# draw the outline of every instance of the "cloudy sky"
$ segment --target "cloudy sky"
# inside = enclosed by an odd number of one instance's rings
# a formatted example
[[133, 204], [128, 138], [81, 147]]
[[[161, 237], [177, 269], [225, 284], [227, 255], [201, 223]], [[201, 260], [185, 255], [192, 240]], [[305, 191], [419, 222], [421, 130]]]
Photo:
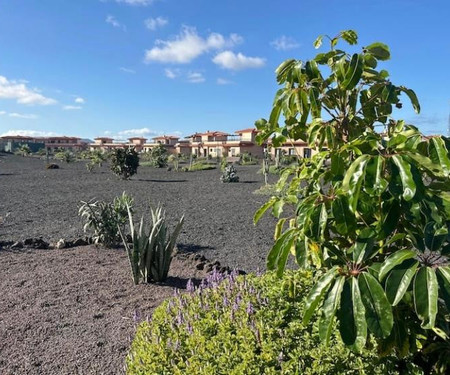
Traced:
[[449, 21], [450, 7], [448, 0], [317, 0], [313, 2], [300, 0], [226, 0], [0, 0], [0, 134], [60, 134], [90, 137], [109, 135], [119, 138], [135, 135], [152, 136], [162, 134], [186, 135], [194, 131], [221, 130], [230, 132], [252, 126], [256, 119], [268, 116], [276, 88], [274, 70], [283, 60], [293, 57], [305, 60], [316, 56], [311, 42], [320, 34], [334, 35], [345, 29], [354, 29], [359, 33], [361, 45], [381, 40], [390, 46], [393, 59], [382, 66], [390, 72], [393, 83], [403, 84], [415, 90], [422, 104], [422, 113], [418, 117], [408, 105], [395, 115], [417, 125], [427, 134], [446, 132], [450, 106], [450, 44]]

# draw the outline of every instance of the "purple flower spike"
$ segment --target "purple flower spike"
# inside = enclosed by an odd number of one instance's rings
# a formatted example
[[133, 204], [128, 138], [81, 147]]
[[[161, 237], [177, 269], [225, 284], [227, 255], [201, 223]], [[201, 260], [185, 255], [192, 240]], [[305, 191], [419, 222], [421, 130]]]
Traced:
[[189, 279], [187, 282], [186, 288], [187, 292], [192, 293], [195, 291], [195, 287], [193, 281], [192, 283], [192, 279]]
[[246, 311], [248, 315], [253, 315], [255, 311], [254, 312], [254, 308], [251, 302], [249, 302], [247, 306], [247, 307]]
[[135, 309], [133, 316], [133, 321], [136, 323], [140, 321], [140, 315], [138, 311], [136, 310]]

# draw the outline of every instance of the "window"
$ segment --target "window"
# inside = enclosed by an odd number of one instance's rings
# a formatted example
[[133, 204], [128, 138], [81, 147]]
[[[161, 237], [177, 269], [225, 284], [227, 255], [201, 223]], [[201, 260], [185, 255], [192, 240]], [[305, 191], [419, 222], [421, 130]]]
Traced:
[[310, 158], [311, 156], [311, 149], [309, 148], [304, 148], [303, 153], [304, 158]]
[[291, 155], [295, 155], [295, 149], [293, 148], [289, 148], [289, 150], [288, 154]]

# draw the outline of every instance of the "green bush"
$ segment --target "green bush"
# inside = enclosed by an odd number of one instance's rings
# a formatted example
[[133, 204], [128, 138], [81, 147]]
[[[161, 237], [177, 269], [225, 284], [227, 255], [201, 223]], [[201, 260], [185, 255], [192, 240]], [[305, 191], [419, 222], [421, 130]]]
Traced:
[[90, 231], [94, 232], [92, 237], [95, 244], [101, 244], [106, 247], [115, 246], [120, 241], [119, 228], [123, 228], [126, 222], [128, 215], [128, 208], [132, 209], [134, 202], [133, 198], [124, 192], [120, 197], [116, 197], [112, 202], [96, 201], [88, 201], [90, 202], [81, 201], [81, 205], [78, 212], [84, 222], [83, 230], [86, 232]]
[[63, 151], [60, 151], [55, 153], [54, 156], [55, 159], [69, 163], [73, 162], [76, 160], [74, 154], [71, 152], [67, 150]]
[[[233, 374], [237, 375], [284, 374], [348, 374], [401, 374], [402, 363], [398, 363], [394, 357], [378, 358], [373, 341], [371, 349], [366, 349], [359, 355], [351, 352], [333, 334], [329, 347], [325, 347], [319, 340], [316, 324], [304, 326], [298, 318], [303, 315], [304, 305], [302, 301], [311, 288], [313, 279], [309, 271], [287, 272], [281, 280], [271, 273], [259, 277], [252, 275], [238, 278], [234, 272], [222, 282], [224, 275], [214, 272], [196, 290], [188, 281], [188, 294], [179, 295], [165, 302], [155, 310], [151, 321], [145, 321], [139, 326], [127, 360], [127, 375], [146, 374]], [[404, 374], [421, 373], [409, 365], [402, 370]]]
[[193, 163], [191, 167], [189, 169], [190, 171], [194, 171], [209, 170], [216, 169], [216, 166], [213, 164], [208, 163], [203, 161], [198, 161], [200, 162]]
[[111, 157], [111, 168], [112, 172], [123, 179], [129, 179], [133, 175], [137, 173], [137, 169], [139, 165], [139, 157], [137, 153], [134, 148], [131, 147], [124, 149], [120, 148], [113, 150]]
[[225, 183], [238, 182], [239, 182], [239, 178], [237, 175], [237, 173], [235, 167], [231, 164], [227, 166], [223, 172], [221, 177], [220, 178], [221, 182]]

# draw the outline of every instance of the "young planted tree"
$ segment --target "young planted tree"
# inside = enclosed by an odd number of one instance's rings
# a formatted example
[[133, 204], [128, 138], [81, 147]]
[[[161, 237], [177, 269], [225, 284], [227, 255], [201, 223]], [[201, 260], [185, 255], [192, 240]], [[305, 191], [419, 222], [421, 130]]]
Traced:
[[159, 144], [151, 150], [151, 161], [153, 166], [157, 168], [162, 168], [167, 167], [168, 160], [167, 149], [161, 144]]
[[139, 157], [137, 153], [133, 147], [129, 147], [125, 149], [119, 148], [113, 151], [110, 159], [111, 161], [111, 171], [118, 176], [123, 179], [128, 179], [132, 176], [137, 173], [137, 169], [139, 165]]
[[19, 147], [17, 151], [18, 153], [19, 154], [24, 157], [29, 155], [31, 154], [31, 150], [29, 146], [26, 144], [24, 144]]
[[[422, 349], [415, 359], [434, 367], [434, 371], [444, 371], [449, 354], [450, 265], [450, 228], [450, 139], [441, 136], [425, 137], [413, 126], [392, 118], [393, 108], [402, 108], [404, 98], [409, 99], [417, 114], [421, 107], [413, 90], [391, 83], [387, 70], [377, 70], [378, 62], [390, 59], [389, 47], [381, 43], [373, 43], [352, 55], [336, 47], [341, 39], [352, 45], [357, 44], [357, 34], [349, 29], [332, 38], [321, 36], [314, 42], [317, 49], [325, 38], [330, 41], [331, 49], [308, 61], [286, 60], [276, 70], [277, 80], [283, 87], [277, 91], [269, 120], [257, 120], [256, 126], [260, 132], [258, 139], [261, 144], [271, 137], [274, 148], [289, 139], [305, 141], [316, 152], [311, 159], [298, 159], [298, 165], [285, 169], [277, 183], [277, 191], [284, 193], [273, 197], [255, 213], [255, 223], [269, 208], [279, 220], [275, 232], [276, 241], [268, 256], [267, 267], [283, 272], [290, 253], [294, 254], [298, 265], [303, 268], [316, 267], [324, 273], [307, 298], [303, 320], [306, 324], [317, 310], [320, 315], [319, 336], [327, 342], [337, 319], [342, 341], [358, 350], [365, 346], [368, 333], [379, 339], [381, 349], [387, 352], [394, 348], [400, 356]], [[283, 218], [283, 207], [286, 203], [295, 206], [295, 215]], [[285, 123], [279, 123], [282, 115]]]

